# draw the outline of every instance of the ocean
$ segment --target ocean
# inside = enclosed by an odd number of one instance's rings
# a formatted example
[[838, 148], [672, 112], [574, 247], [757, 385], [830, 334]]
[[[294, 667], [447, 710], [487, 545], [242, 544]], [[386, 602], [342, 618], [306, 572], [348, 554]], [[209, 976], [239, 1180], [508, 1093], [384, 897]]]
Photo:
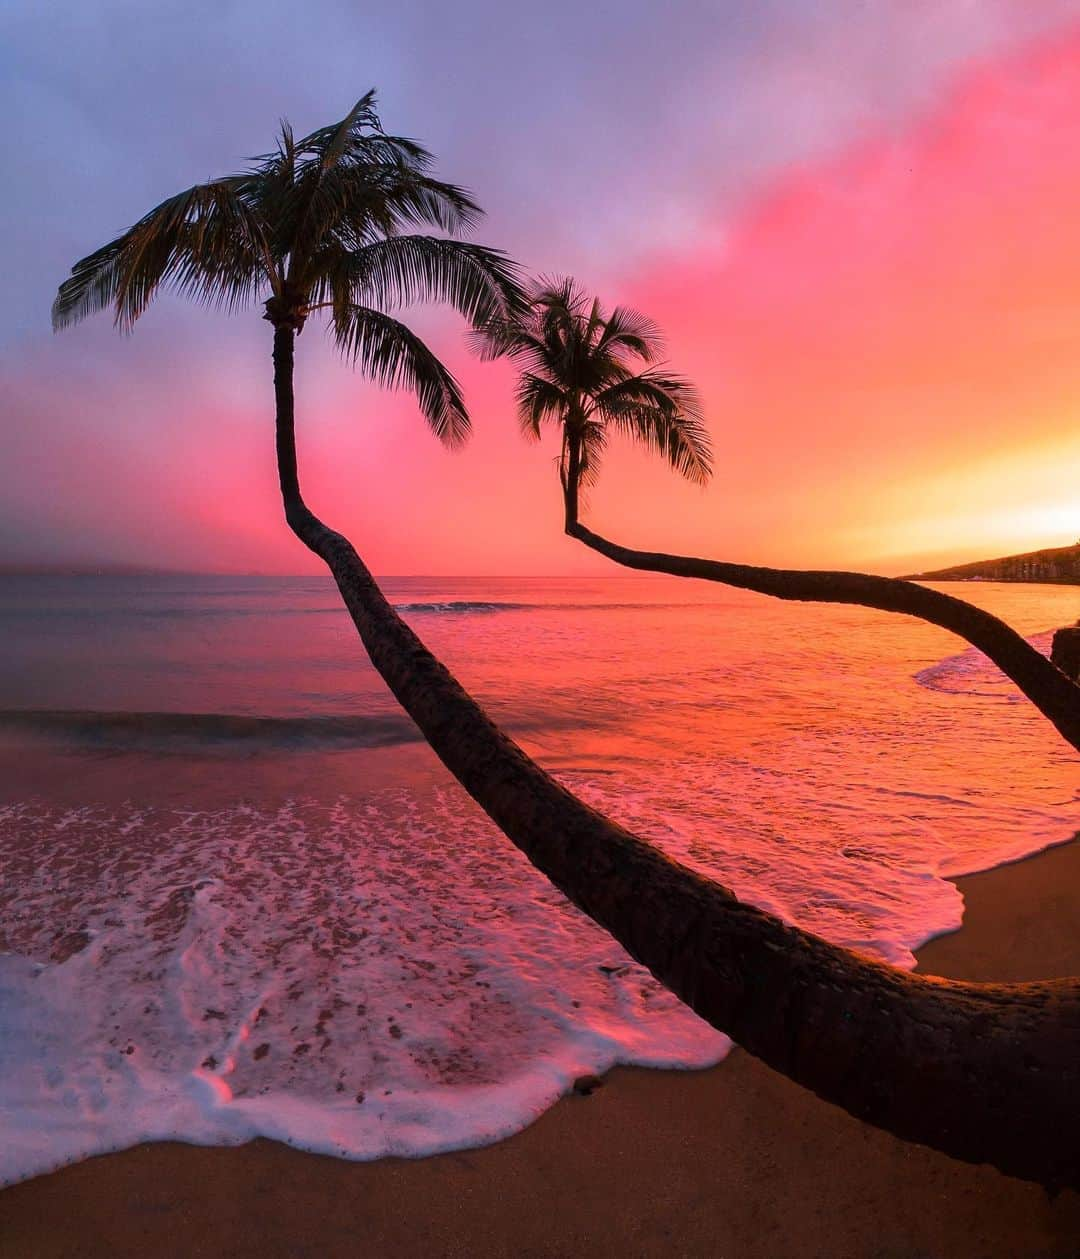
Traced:
[[[446, 773], [373, 672], [328, 578], [166, 577], [6, 577], [0, 582], [0, 1181], [11, 1182], [90, 1155], [156, 1138], [229, 1145], [262, 1135], [341, 1157], [420, 1156], [495, 1140], [522, 1128], [569, 1090], [575, 1077], [625, 1063], [692, 1069], [719, 1062], [731, 1044], [673, 998], [535, 872]], [[909, 968], [919, 944], [962, 923], [962, 898], [948, 877], [1002, 863], [1071, 837], [1080, 826], [1076, 754], [977, 651], [919, 621], [858, 609], [782, 603], [689, 580], [616, 576], [584, 579], [387, 579], [383, 588], [423, 639], [531, 755], [593, 805], [755, 903], [837, 942]], [[977, 584], [948, 588], [997, 613], [1047, 651], [1051, 629], [1080, 615], [1076, 588]]]

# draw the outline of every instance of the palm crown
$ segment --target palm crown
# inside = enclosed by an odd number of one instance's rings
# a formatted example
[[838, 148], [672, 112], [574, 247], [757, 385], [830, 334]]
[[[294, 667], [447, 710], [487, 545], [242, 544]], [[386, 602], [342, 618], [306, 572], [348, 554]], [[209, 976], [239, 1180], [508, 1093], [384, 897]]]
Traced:
[[498, 317], [479, 330], [482, 352], [489, 357], [508, 356], [522, 366], [515, 399], [524, 435], [538, 440], [544, 423], [561, 425], [560, 477], [575, 520], [578, 488], [595, 483], [610, 431], [621, 433], [664, 457], [674, 469], [693, 482], [704, 484], [711, 474], [711, 449], [696, 390], [683, 378], [669, 372], [659, 360], [663, 342], [655, 323], [624, 306], [605, 313], [598, 299], [590, 300], [571, 278], [540, 282], [532, 291], [525, 311], [508, 319]]
[[[189, 188], [163, 202], [114, 240], [76, 263], [53, 303], [53, 325], [57, 330], [111, 305], [118, 326], [129, 330], [161, 287], [233, 311], [262, 299], [272, 324], [299, 332], [312, 311], [327, 309], [340, 351], [381, 384], [414, 389], [430, 427], [446, 444], [458, 444], [468, 433], [469, 419], [456, 379], [419, 338], [384, 309], [420, 301], [447, 301], [477, 326], [510, 318], [523, 307], [516, 266], [500, 252], [452, 237], [477, 222], [483, 212], [462, 188], [431, 177], [432, 156], [415, 141], [384, 133], [376, 111], [374, 92], [368, 92], [342, 121], [297, 140], [283, 121], [275, 151], [253, 159], [248, 170]], [[424, 225], [439, 228], [445, 236], [419, 234], [409, 229]]]

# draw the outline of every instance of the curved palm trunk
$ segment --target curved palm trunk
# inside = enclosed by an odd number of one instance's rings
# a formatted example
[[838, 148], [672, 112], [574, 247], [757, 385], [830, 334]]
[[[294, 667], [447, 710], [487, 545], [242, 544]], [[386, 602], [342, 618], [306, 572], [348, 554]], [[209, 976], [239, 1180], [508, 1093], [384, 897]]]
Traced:
[[447, 768], [538, 869], [701, 1016], [776, 1069], [868, 1122], [970, 1161], [993, 1163], [1006, 1172], [1052, 1186], [1080, 1185], [1080, 983], [1069, 980], [1013, 985], [980, 985], [909, 975], [831, 945], [737, 900], [730, 891], [690, 871], [578, 800], [529, 759], [494, 723], [394, 612], [347, 539], [322, 524], [303, 503], [297, 479], [293, 430], [291, 330], [276, 329], [274, 356], [280, 474], [287, 521], [302, 541], [328, 564], [373, 664]]
[[633, 569], [703, 579], [765, 594], [784, 600], [849, 604], [913, 616], [952, 632], [982, 651], [1010, 678], [1074, 748], [1080, 750], [1080, 688], [1005, 622], [962, 600], [909, 581], [854, 572], [783, 570], [629, 549], [596, 534], [577, 520], [576, 502], [570, 506], [571, 494], [564, 489], [566, 504], [566, 533], [619, 564]]

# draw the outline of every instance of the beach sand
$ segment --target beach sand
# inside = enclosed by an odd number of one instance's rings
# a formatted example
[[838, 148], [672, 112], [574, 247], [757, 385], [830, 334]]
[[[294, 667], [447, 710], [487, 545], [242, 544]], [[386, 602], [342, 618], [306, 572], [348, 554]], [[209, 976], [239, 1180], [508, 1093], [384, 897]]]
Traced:
[[[7, 1256], [376, 1256], [702, 1256], [750, 1259], [785, 1256], [874, 1259], [1080, 1256], [1080, 1193], [1066, 1192], [1051, 1201], [1042, 1189], [896, 1140], [847, 1116], [738, 1051], [713, 1071], [682, 1073], [619, 1069], [592, 1095], [568, 1097], [521, 1134], [494, 1146], [423, 1160], [352, 1163], [310, 1155], [263, 1140], [230, 1150], [158, 1143], [80, 1163], [0, 1192], [0, 1254]], [[964, 928], [920, 951], [921, 971], [978, 980], [1020, 980], [1080, 973], [1080, 843], [1073, 843], [1009, 866], [959, 880], [966, 902]]]

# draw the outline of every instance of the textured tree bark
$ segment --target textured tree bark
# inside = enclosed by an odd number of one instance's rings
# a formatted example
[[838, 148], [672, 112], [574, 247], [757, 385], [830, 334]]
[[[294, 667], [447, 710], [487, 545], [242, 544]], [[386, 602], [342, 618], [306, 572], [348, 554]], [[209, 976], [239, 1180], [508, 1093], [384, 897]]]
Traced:
[[629, 549], [601, 537], [579, 522], [568, 510], [566, 533], [619, 564], [630, 568], [716, 582], [786, 600], [848, 604], [911, 615], [954, 633], [982, 651], [1007, 675], [1072, 746], [1080, 751], [1080, 688], [1011, 627], [992, 615], [964, 601], [910, 581], [853, 572], [782, 570]]
[[567, 453], [566, 466], [563, 479], [564, 509], [564, 527], [567, 534], [572, 534], [578, 523], [579, 494], [578, 489], [581, 472], [581, 447], [580, 438], [568, 433], [566, 438], [567, 444]]
[[292, 333], [275, 335], [275, 380], [279, 405], [277, 436], [286, 519], [299, 538], [327, 563], [372, 662], [447, 768], [531, 862], [696, 1012], [769, 1064], [852, 1114], [898, 1135], [1054, 1188], [1080, 1184], [1080, 983], [1070, 980], [1011, 985], [977, 985], [906, 974], [830, 944], [737, 900], [731, 892], [675, 862], [569, 794], [507, 737], [395, 613], [348, 541], [318, 520], [303, 503], [295, 472], [291, 387]]

